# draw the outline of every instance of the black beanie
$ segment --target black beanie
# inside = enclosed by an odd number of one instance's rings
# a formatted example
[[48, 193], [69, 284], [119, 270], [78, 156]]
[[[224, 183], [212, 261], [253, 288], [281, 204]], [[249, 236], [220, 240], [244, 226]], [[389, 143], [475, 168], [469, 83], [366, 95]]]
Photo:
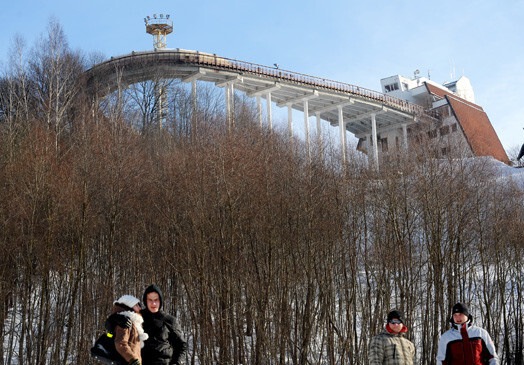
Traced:
[[145, 289], [143, 296], [143, 302], [147, 310], [147, 295], [152, 292], [156, 292], [159, 296], [160, 303], [159, 310], [161, 310], [163, 306], [163, 302], [164, 302], [162, 291], [156, 285], [152, 284]]
[[468, 317], [470, 317], [470, 315], [467, 308], [464, 304], [459, 302], [454, 305], [452, 309], [452, 315], [456, 313], [461, 313], [467, 316]]
[[399, 320], [403, 323], [404, 321], [402, 312], [399, 310], [393, 310], [389, 312], [387, 316], [387, 322], [389, 322], [394, 319], [398, 319]]
[[459, 302], [454, 305], [452, 309], [452, 314], [449, 320], [450, 323], [453, 324], [455, 323], [453, 318], [453, 314], [457, 313], [461, 313], [467, 316], [468, 318], [467, 322], [473, 323], [473, 319], [469, 312], [465, 304]]

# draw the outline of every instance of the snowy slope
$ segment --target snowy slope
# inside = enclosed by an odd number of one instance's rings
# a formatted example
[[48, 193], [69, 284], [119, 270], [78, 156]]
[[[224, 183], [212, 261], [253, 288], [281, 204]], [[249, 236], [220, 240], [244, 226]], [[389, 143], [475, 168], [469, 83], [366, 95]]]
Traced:
[[473, 163], [483, 163], [490, 167], [493, 171], [495, 176], [498, 176], [497, 181], [501, 183], [509, 183], [512, 181], [515, 183], [524, 191], [524, 168], [511, 167], [497, 160], [492, 157], [476, 157], [468, 159]]

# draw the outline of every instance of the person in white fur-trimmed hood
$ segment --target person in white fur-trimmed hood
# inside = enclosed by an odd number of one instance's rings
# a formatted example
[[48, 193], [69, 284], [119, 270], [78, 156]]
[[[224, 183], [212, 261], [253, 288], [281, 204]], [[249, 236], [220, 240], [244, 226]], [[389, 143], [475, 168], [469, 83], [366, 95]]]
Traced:
[[143, 319], [140, 313], [141, 308], [139, 303], [139, 299], [130, 295], [124, 295], [115, 301], [112, 312], [106, 321], [106, 328], [111, 328], [114, 332], [114, 338], [116, 351], [120, 354], [127, 364], [132, 365], [142, 365], [141, 350], [143, 343], [148, 337], [143, 328]]

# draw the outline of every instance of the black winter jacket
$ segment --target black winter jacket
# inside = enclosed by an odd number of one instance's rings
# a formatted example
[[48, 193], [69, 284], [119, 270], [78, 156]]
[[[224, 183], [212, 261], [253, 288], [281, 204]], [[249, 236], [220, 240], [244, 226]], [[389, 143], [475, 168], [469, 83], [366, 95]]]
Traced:
[[144, 319], [143, 327], [145, 332], [150, 336], [145, 342], [141, 352], [143, 364], [152, 365], [162, 365], [179, 364], [179, 361], [186, 349], [187, 345], [182, 332], [181, 327], [176, 318], [161, 311], [152, 314], [147, 308], [141, 312]]

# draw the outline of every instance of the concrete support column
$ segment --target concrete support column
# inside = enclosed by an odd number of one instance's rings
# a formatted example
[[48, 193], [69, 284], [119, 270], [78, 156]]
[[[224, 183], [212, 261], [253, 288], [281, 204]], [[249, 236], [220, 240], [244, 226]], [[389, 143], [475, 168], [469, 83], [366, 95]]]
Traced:
[[[372, 113], [371, 118], [372, 135], [373, 145], [373, 155], [372, 155], [374, 166], [375, 164], [375, 168], [378, 172], [379, 167], [378, 152], [378, 141], [377, 136], [376, 119], [376, 115]], [[368, 156], [369, 159], [372, 156]]]
[[345, 124], [343, 118], [343, 109], [340, 105], [338, 108], [338, 118], [340, 134], [340, 141], [341, 147], [342, 161], [345, 165], [346, 161], [346, 140], [345, 135], [346, 133], [345, 128]]
[[262, 118], [262, 111], [261, 100], [261, 96], [259, 95], [257, 95], [257, 116], [260, 127], [261, 128], [263, 127]]
[[[110, 112], [115, 114], [115, 120], [120, 120], [123, 114], [123, 92], [120, 80], [121, 76], [119, 76], [117, 96], [116, 107]], [[154, 116], [157, 122], [161, 122], [159, 120], [159, 112], [157, 109], [155, 116]], [[154, 92], [155, 90], [154, 96], [155, 94], [155, 100], [158, 98], [157, 87], [156, 85]]]
[[197, 106], [198, 108], [197, 99], [197, 89], [196, 80], [193, 80], [192, 83], [192, 110], [192, 129], [191, 133], [193, 134], [196, 133], [197, 125]]
[[317, 140], [320, 147], [322, 141], [321, 124], [321, 120], [320, 113], [316, 113], [316, 122], [317, 136]]
[[234, 127], [234, 102], [233, 98], [234, 98], [233, 84], [234, 83], [230, 82], [226, 84], [225, 85], [225, 93], [226, 115], [226, 120], [228, 127], [229, 131], [230, 130]]
[[235, 111], [234, 92], [234, 85], [233, 83], [229, 83], [228, 85], [229, 91], [229, 98], [231, 107], [230, 108], [230, 129], [235, 127]]
[[192, 96], [193, 112], [196, 112], [197, 108], [197, 87], [196, 80], [193, 80], [192, 83]]
[[226, 116], [226, 122], [229, 130], [231, 130], [231, 104], [229, 88], [229, 84], [226, 84], [224, 88], [225, 92], [225, 96]]
[[267, 95], [266, 99], [267, 103], [267, 118], [268, 122], [269, 130], [272, 131], [272, 122], [271, 103], [271, 92], [268, 92]]
[[292, 137], [293, 137], [293, 128], [292, 111], [292, 104], [287, 104], [288, 112], [288, 124], [289, 136]]
[[409, 147], [408, 144], [407, 127], [407, 125], [406, 124], [402, 124], [403, 138], [403, 149], [407, 151]]
[[305, 128], [305, 135], [306, 149], [309, 160], [311, 160], [310, 145], [310, 134], [309, 119], [308, 100], [304, 100], [303, 103], [304, 120]]

